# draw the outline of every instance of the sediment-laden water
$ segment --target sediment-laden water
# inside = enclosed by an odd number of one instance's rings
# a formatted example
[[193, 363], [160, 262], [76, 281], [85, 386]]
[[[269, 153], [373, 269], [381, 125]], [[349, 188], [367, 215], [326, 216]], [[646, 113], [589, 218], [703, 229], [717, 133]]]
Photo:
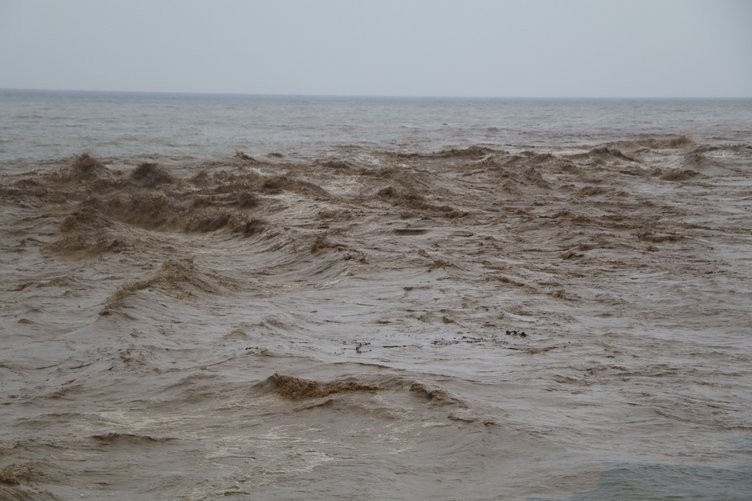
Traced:
[[5, 160], [0, 180], [0, 404], [0, 498], [15, 499], [311, 499], [694, 499], [745, 499], [752, 490], [752, 216], [752, 143], [664, 134], [634, 135], [622, 140], [528, 149], [489, 144], [426, 151], [356, 145], [317, 156], [240, 152], [212, 157], [79, 155]]

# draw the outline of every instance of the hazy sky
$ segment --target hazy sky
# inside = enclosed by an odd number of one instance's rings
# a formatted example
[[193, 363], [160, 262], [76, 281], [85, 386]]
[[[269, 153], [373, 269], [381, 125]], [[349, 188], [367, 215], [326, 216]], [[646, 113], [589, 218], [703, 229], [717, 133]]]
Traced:
[[752, 96], [752, 0], [258, 0], [0, 0], [0, 88], [14, 88], [286, 94], [575, 97], [580, 96]]

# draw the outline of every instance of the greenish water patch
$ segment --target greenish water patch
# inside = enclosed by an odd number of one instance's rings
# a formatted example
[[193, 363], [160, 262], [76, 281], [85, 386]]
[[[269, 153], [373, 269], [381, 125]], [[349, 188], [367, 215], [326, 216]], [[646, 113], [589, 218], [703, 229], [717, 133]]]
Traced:
[[[592, 490], [576, 493], [564, 499], [568, 501], [637, 500], [752, 500], [752, 465], [745, 465], [731, 469], [696, 466], [653, 464], [618, 463], [612, 465], [601, 474], [596, 488]], [[535, 498], [536, 501], [544, 501], [550, 498]]]

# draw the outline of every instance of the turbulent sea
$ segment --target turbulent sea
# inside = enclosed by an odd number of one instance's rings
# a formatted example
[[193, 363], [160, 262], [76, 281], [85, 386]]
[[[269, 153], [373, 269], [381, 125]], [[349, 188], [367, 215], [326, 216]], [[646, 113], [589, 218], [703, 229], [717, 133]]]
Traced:
[[752, 499], [752, 100], [546, 100], [268, 97], [0, 91], [0, 499], [516, 499]]

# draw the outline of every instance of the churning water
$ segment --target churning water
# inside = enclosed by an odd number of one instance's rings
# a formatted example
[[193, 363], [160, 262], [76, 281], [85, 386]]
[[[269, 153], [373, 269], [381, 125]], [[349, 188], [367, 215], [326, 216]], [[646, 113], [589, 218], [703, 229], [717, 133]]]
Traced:
[[568, 499], [750, 499], [752, 486], [752, 102], [748, 100], [480, 100], [135, 95], [4, 91], [0, 93], [0, 430], [0, 499]]

